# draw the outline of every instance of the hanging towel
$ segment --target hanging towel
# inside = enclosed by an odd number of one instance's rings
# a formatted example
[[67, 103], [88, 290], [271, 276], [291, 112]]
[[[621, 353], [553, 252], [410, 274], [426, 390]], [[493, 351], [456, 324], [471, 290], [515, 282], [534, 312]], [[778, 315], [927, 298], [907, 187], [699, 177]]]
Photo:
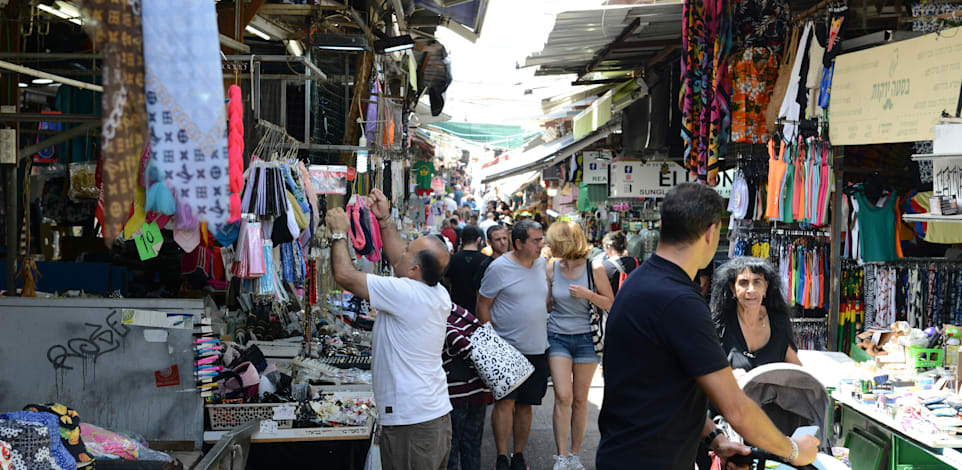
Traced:
[[[214, 3], [190, 0], [144, 1], [142, 7], [146, 102], [153, 165], [159, 169], [159, 179], [174, 194], [178, 208], [190, 207], [195, 223], [206, 222], [216, 232], [221, 232], [230, 214], [226, 113]], [[193, 243], [194, 237], [180, 237]], [[191, 247], [181, 247], [186, 251]]]
[[90, 18], [84, 25], [90, 38], [103, 52], [103, 74], [101, 156], [103, 160], [103, 176], [104, 208], [103, 233], [105, 243], [109, 246], [115, 238], [122, 234], [137, 187], [138, 174], [147, 128], [145, 120], [143, 40], [139, 2], [122, 2], [107, 0], [83, 0], [82, 5], [85, 17]]

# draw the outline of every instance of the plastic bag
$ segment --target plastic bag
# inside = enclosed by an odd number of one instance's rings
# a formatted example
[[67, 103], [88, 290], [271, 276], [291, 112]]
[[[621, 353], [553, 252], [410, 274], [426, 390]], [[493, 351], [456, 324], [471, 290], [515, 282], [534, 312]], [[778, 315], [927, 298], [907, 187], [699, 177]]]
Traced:
[[97, 199], [99, 195], [99, 191], [96, 182], [96, 162], [84, 162], [80, 163], [69, 163], [70, 175], [69, 197], [72, 199]]
[[117, 459], [174, 462], [173, 458], [165, 453], [151, 449], [133, 437], [113, 432], [88, 423], [80, 423], [81, 435], [90, 454], [97, 459]]
[[378, 433], [374, 432], [372, 436], [371, 442], [365, 463], [364, 470], [382, 470]]

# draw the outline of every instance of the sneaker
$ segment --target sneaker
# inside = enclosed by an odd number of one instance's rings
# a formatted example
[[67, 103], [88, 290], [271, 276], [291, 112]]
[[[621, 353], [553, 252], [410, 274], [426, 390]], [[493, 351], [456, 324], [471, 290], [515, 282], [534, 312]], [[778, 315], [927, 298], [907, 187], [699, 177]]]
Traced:
[[554, 455], [553, 458], [555, 462], [552, 470], [570, 470], [569, 463], [567, 457], [556, 455]]
[[506, 455], [498, 455], [496, 462], [496, 470], [510, 470], [510, 461]]
[[567, 460], [568, 469], [573, 470], [585, 470], [585, 468], [581, 462], [579, 456], [576, 454], [568, 453]]
[[529, 468], [526, 464], [522, 453], [516, 453], [512, 455], [511, 461], [510, 470], [529, 470]]

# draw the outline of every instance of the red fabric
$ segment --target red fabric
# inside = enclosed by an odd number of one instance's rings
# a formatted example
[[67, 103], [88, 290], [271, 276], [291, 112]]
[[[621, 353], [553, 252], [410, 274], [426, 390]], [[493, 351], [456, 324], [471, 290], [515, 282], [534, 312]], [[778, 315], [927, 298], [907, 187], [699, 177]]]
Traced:
[[215, 246], [211, 249], [213, 249], [213, 278], [219, 280], [226, 280], [224, 269], [223, 260], [220, 247]]
[[450, 241], [453, 247], [457, 247], [457, 234], [450, 226], [441, 231], [441, 234]]

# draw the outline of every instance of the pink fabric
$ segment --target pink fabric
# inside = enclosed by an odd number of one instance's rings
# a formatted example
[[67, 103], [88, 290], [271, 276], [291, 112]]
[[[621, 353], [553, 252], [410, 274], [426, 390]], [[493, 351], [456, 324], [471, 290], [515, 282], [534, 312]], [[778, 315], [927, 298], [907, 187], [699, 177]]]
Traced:
[[139, 457], [139, 444], [135, 441], [118, 434], [96, 426], [86, 423], [80, 423], [81, 437], [87, 448], [95, 458], [108, 457], [120, 458], [130, 460], [137, 460]]
[[243, 113], [243, 106], [240, 86], [231, 85], [228, 92], [229, 98], [228, 112], [229, 122], [228, 150], [229, 158], [228, 162], [230, 198], [230, 215], [229, 222], [235, 222], [240, 220], [241, 210], [240, 194], [243, 188], [243, 162], [244, 140]]

